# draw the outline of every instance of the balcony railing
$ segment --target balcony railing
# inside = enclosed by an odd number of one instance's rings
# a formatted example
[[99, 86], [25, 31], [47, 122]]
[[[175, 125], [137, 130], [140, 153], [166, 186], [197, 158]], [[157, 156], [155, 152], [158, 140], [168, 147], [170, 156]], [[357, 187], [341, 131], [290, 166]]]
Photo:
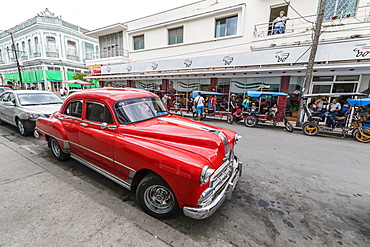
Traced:
[[67, 59], [77, 61], [79, 61], [79, 57], [75, 55], [71, 55], [67, 54]]
[[125, 49], [119, 48], [114, 48], [116, 49], [107, 50], [94, 53], [92, 53], [86, 54], [86, 60], [92, 60], [105, 58], [118, 57], [123, 57], [128, 58], [129, 56], [129, 51]]
[[48, 57], [57, 58], [59, 57], [59, 53], [57, 52], [46, 52], [46, 56]]
[[[346, 25], [352, 24], [365, 23], [370, 22], [370, 5], [361, 7], [333, 12], [325, 13], [324, 18], [323, 24], [323, 28], [327, 28]], [[314, 24], [316, 21], [317, 15], [311, 15], [297, 18], [292, 18], [286, 21], [285, 22], [285, 28], [284, 33], [303, 33], [314, 29]], [[272, 22], [265, 23], [254, 25], [254, 37], [265, 37], [273, 34], [273, 26], [274, 26]]]

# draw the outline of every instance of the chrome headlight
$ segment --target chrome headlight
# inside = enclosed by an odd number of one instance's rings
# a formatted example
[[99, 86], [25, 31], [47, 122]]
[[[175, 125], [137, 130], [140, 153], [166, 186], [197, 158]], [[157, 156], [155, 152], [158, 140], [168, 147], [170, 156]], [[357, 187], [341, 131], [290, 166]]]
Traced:
[[210, 176], [213, 174], [215, 170], [210, 168], [210, 167], [206, 165], [206, 166], [203, 167], [200, 177], [200, 183], [202, 184], [206, 184], [209, 180]]
[[37, 119], [39, 117], [45, 116], [43, 114], [31, 113], [27, 113], [27, 118], [30, 119]]

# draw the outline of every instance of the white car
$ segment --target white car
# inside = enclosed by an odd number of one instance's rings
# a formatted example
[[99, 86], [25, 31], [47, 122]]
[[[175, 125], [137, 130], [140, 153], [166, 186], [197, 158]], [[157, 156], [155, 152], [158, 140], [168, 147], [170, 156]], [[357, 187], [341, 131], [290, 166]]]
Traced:
[[52, 92], [33, 90], [12, 90], [4, 92], [0, 95], [0, 124], [7, 123], [17, 127], [22, 136], [26, 136], [32, 134], [35, 128], [36, 120], [39, 117], [48, 117], [54, 112], [59, 110], [64, 100]]

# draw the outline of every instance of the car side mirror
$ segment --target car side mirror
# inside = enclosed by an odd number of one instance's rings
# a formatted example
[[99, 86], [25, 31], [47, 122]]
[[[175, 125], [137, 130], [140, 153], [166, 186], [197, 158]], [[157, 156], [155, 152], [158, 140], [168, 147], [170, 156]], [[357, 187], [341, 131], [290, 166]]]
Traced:
[[8, 106], [14, 106], [16, 105], [12, 102], [8, 101], [3, 103], [5, 104], [3, 105]]

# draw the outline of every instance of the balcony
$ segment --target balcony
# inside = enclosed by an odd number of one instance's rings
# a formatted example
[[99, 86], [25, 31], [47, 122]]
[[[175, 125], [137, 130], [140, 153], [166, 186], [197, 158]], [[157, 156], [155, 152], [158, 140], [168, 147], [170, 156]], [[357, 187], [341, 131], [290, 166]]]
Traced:
[[21, 58], [23, 60], [28, 60], [28, 56], [26, 55], [22, 55]]
[[46, 52], [46, 56], [49, 57], [54, 58], [58, 58], [59, 57], [59, 53], [57, 52]]
[[120, 48], [116, 48], [114, 49], [101, 51], [99, 52], [86, 54], [86, 61], [91, 60], [101, 59], [108, 58], [117, 57], [121, 57], [128, 58], [129, 56], [129, 51], [125, 49]]
[[[361, 7], [333, 12], [325, 13], [322, 28], [326, 29], [322, 31], [328, 31], [334, 27], [343, 27], [345, 24], [349, 29], [348, 25], [370, 22], [370, 5]], [[301, 34], [306, 32], [310, 32], [314, 29], [314, 25], [316, 21], [317, 15], [303, 16], [305, 17], [291, 18], [285, 22], [285, 29], [283, 34]], [[254, 25], [254, 38], [260, 38], [267, 37], [273, 35], [273, 24], [272, 22], [265, 23]], [[279, 35], [274, 35], [275, 37]]]
[[67, 54], [67, 59], [79, 62], [80, 61], [79, 57], [75, 55], [71, 55]]
[[41, 53], [39, 52], [35, 52], [33, 53], [33, 57], [37, 58], [35, 57], [41, 57]]

